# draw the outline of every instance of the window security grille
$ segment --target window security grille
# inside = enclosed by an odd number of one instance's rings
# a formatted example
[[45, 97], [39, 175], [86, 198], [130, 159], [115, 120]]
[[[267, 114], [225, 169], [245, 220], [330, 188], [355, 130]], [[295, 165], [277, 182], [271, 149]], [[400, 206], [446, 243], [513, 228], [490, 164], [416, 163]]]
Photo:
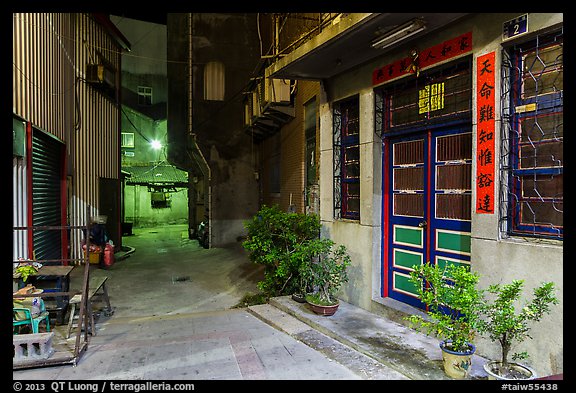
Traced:
[[471, 117], [471, 87], [471, 61], [469, 56], [462, 60], [450, 63], [446, 66], [423, 72], [416, 78], [410, 77], [383, 87], [376, 90], [375, 104], [376, 116], [375, 133], [380, 136], [387, 136], [439, 125], [445, 126], [455, 122], [469, 121]]
[[359, 99], [356, 97], [339, 103], [335, 104], [333, 122], [334, 170], [334, 217], [337, 219], [341, 218], [360, 219], [360, 170], [359, 137]]
[[516, 235], [563, 239], [563, 30], [553, 34], [541, 36], [525, 44], [518, 44], [503, 51], [502, 70], [502, 130], [500, 170], [500, 228], [504, 236]]

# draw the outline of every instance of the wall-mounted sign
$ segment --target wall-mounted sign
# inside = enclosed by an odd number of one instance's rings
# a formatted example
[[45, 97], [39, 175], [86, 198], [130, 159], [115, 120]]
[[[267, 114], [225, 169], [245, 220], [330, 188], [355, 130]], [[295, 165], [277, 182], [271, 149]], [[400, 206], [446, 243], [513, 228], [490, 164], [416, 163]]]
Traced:
[[424, 86], [424, 88], [419, 91], [419, 114], [428, 113], [434, 111], [439, 110], [444, 108], [444, 82], [436, 83]]
[[477, 109], [476, 172], [476, 213], [481, 214], [494, 214], [494, 188], [495, 166], [494, 160], [495, 146], [495, 93], [494, 89], [495, 85], [495, 52], [491, 52], [477, 58], [477, 74], [476, 79], [477, 83], [476, 92]]
[[450, 39], [432, 47], [420, 51], [417, 56], [409, 56], [379, 68], [373, 71], [372, 80], [372, 84], [376, 85], [409, 73], [415, 73], [425, 68], [446, 60], [471, 51], [472, 49], [472, 32], [468, 32], [456, 37]]
[[518, 17], [503, 23], [503, 41], [517, 36], [526, 33], [528, 30], [528, 14], [525, 14]]

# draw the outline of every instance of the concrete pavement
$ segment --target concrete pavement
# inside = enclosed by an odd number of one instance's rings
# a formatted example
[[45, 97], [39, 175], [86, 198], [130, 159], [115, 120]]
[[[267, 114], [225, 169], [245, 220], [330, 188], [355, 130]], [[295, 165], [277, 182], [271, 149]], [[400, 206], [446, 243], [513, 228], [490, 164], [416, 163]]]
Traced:
[[[240, 245], [228, 248], [202, 249], [195, 240], [188, 239], [186, 226], [171, 225], [166, 227], [134, 229], [134, 236], [123, 238], [130, 251], [107, 271], [93, 266], [91, 275], [108, 275], [108, 290], [115, 313], [109, 316], [97, 312], [96, 335], [91, 337], [88, 348], [76, 366], [64, 365], [13, 370], [14, 380], [311, 380], [324, 379], [347, 380], [400, 380], [413, 379], [436, 380], [449, 379], [442, 371], [441, 356], [437, 341], [391, 320], [343, 302], [335, 315], [328, 317], [316, 315], [304, 304], [298, 303], [286, 296], [271, 299], [269, 303], [245, 308], [234, 308], [246, 293], [258, 293], [256, 285], [263, 277], [262, 268], [250, 262]], [[75, 334], [68, 340], [62, 339], [64, 326], [57, 326], [55, 330], [57, 346], [73, 345]], [[484, 359], [475, 356], [471, 378], [484, 379], [481, 367]], [[79, 288], [83, 266], [73, 270], [71, 287]]]
[[361, 379], [358, 375], [288, 335], [273, 328], [242, 309], [233, 309], [161, 316], [111, 317], [109, 321], [99, 323], [97, 335], [92, 338], [87, 351], [76, 366], [64, 365], [14, 371], [13, 378], [19, 380], [190, 380], [257, 380], [280, 379]]
[[[317, 344], [314, 336], [319, 333], [334, 340], [343, 348], [366, 356], [378, 364], [375, 372], [366, 372], [364, 367], [360, 374], [364, 373], [367, 379], [451, 380], [443, 371], [442, 357], [438, 340], [413, 330], [398, 322], [365, 310], [342, 301], [337, 311], [333, 316], [327, 317], [315, 314], [306, 304], [296, 302], [287, 295], [270, 299], [269, 304], [249, 307], [251, 311], [272, 325], [346, 365], [347, 358], [340, 360], [324, 350], [322, 343]], [[469, 379], [486, 379], [487, 376], [482, 367], [487, 360], [474, 354]], [[277, 316], [278, 311], [295, 318], [306, 326], [307, 330], [293, 332], [286, 329], [287, 322]], [[358, 366], [358, 361], [350, 367]]]
[[[262, 268], [250, 262], [240, 245], [228, 248], [202, 249], [195, 240], [188, 239], [186, 226], [171, 225], [163, 228], [142, 228], [134, 230], [134, 235], [123, 239], [132, 251], [107, 270], [91, 266], [91, 276], [108, 275], [108, 290], [114, 314], [110, 316], [103, 314], [101, 303], [95, 303], [96, 319], [96, 335], [91, 337], [87, 350], [75, 366], [68, 364], [13, 370], [14, 380], [169, 380], [190, 379], [194, 380], [339, 379], [355, 380], [363, 378], [327, 356], [257, 318], [246, 309], [234, 308], [246, 294], [258, 292], [256, 284], [263, 278]], [[63, 326], [55, 326], [54, 346], [60, 351], [69, 351], [74, 347], [75, 333], [66, 341]], [[73, 269], [71, 289], [79, 289], [83, 271], [83, 266]]]

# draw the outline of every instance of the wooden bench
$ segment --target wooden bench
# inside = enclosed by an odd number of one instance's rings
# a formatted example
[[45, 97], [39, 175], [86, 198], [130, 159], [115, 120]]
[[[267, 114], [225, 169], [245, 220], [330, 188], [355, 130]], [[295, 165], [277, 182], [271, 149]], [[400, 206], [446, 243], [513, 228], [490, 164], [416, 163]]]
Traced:
[[[110, 304], [106, 283], [108, 276], [97, 276], [90, 278], [88, 292], [88, 300], [87, 304], [88, 308], [86, 311], [88, 313], [90, 326], [90, 334], [96, 335], [94, 327], [94, 319], [92, 309], [92, 302], [95, 296], [100, 295], [101, 294], [106, 304], [105, 315], [113, 315], [113, 310]], [[70, 337], [71, 331], [73, 326], [73, 322], [75, 318], [76, 310], [77, 305], [82, 301], [82, 294], [76, 294], [69, 300], [70, 312], [66, 339]]]

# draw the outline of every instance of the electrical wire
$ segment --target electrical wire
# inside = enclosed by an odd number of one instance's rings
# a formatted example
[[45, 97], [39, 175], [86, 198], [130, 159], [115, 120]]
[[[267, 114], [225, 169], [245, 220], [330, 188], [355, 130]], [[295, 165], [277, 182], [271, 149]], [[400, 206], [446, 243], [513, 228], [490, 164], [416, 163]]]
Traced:
[[142, 133], [134, 124], [131, 120], [127, 113], [124, 111], [124, 107], [122, 105], [120, 106], [122, 114], [125, 116], [128, 121], [140, 136], [149, 143], [151, 143], [151, 140]]
[[[91, 43], [84, 43], [87, 48], [97, 49], [102, 52], [106, 52], [110, 53], [114, 55], [121, 55], [127, 57], [131, 57], [137, 59], [149, 60], [173, 64], [189, 64], [185, 61], [177, 61], [169, 60], [165, 58], [159, 58], [147, 56], [135, 55], [131, 53], [120, 50], [118, 50], [107, 48]], [[76, 44], [79, 41], [74, 38], [69, 37], [52, 30], [53, 31], [48, 30], [29, 21], [23, 18], [19, 18], [16, 14], [14, 14], [13, 18], [18, 18], [22, 22], [27, 23], [31, 26], [39, 30], [46, 30], [54, 35], [61, 41], [62, 39], [70, 41], [72, 44]], [[71, 61], [67, 53], [66, 54], [68, 57], [69, 61]], [[150, 31], [144, 35], [148, 35], [151, 31]], [[71, 64], [75, 67], [75, 64]]]

